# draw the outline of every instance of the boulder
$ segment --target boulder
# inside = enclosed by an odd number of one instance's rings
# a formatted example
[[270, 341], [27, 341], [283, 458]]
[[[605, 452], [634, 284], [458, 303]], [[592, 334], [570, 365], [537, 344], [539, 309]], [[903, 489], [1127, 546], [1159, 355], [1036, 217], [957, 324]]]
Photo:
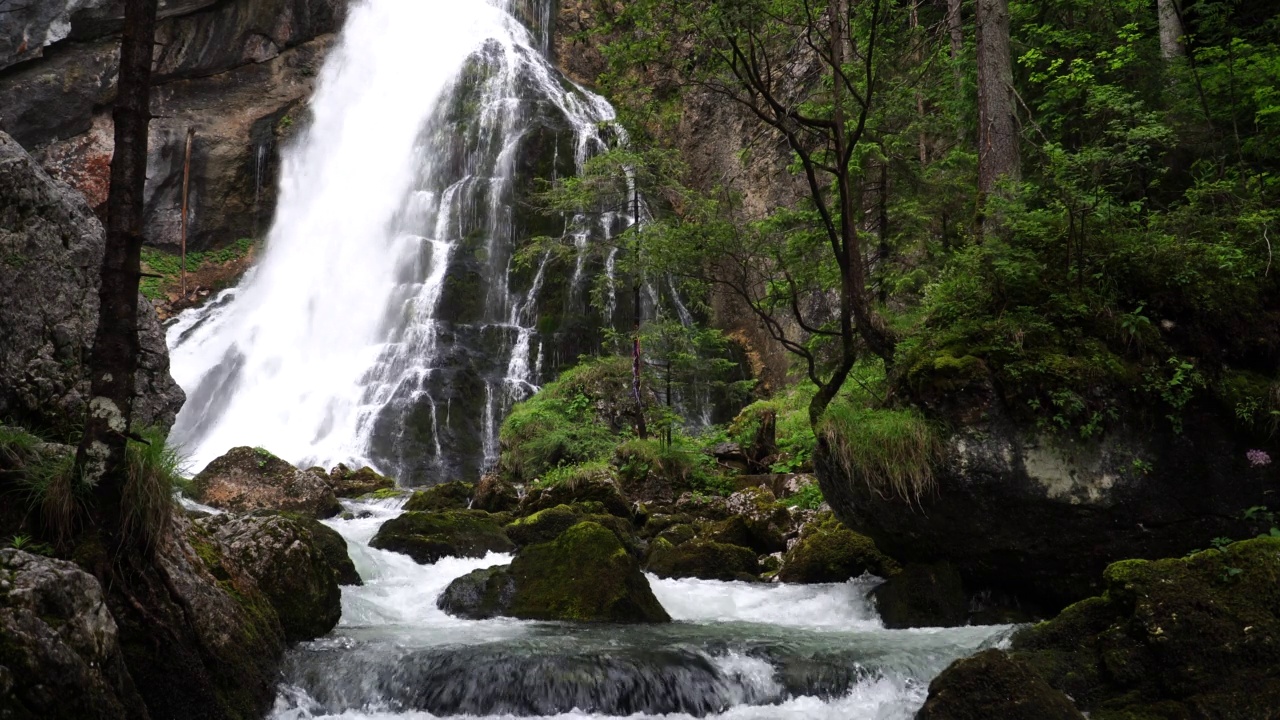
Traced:
[[531, 515], [515, 519], [504, 528], [508, 536], [518, 547], [552, 541], [570, 527], [582, 521], [591, 521], [610, 529], [627, 550], [638, 559], [643, 557], [645, 545], [637, 536], [629, 521], [616, 516], [600, 513], [600, 503], [583, 503], [572, 505], [562, 505], [539, 511]]
[[631, 502], [623, 495], [615, 482], [609, 479], [592, 478], [576, 482], [568, 482], [549, 487], [530, 490], [520, 503], [517, 514], [526, 515], [551, 507], [587, 502], [600, 502], [604, 512], [621, 517], [631, 517]]
[[311, 531], [313, 540], [334, 574], [339, 585], [360, 586], [363, 582], [350, 556], [346, 539], [334, 529], [314, 519], [301, 515], [287, 514], [290, 518], [302, 523]]
[[959, 573], [953, 567], [944, 564], [932, 565], [910, 564], [872, 591], [881, 620], [887, 628], [950, 627], [964, 625], [969, 619], [969, 601], [964, 591]]
[[341, 615], [341, 596], [338, 579], [329, 557], [316, 539], [314, 527], [320, 523], [301, 517], [262, 512], [249, 515], [220, 514], [197, 520], [196, 524], [210, 533], [221, 543], [226, 555], [251, 576], [275, 609], [287, 641], [301, 641], [323, 636], [335, 627]]
[[495, 473], [489, 473], [482, 476], [476, 485], [471, 507], [475, 509], [493, 512], [514, 511], [519, 503], [519, 496], [514, 486], [503, 480]]
[[[1183, 433], [1142, 426], [1138, 420], [1089, 440], [1045, 430], [1011, 417], [994, 387], [978, 381], [949, 395], [960, 409], [937, 411], [954, 431], [939, 438], [940, 453], [931, 470], [935, 490], [910, 501], [872, 488], [834, 455], [829, 438], [820, 438], [814, 461], [824, 496], [840, 520], [872, 538], [880, 549], [904, 563], [949, 563], [958, 569], [967, 588], [996, 590], [1052, 612], [1101, 591], [1102, 571], [1109, 563], [1126, 558], [1175, 557], [1208, 545], [1216, 537], [1246, 537], [1252, 532], [1240, 515], [1245, 508], [1270, 503], [1280, 465], [1251, 463], [1247, 453], [1254, 448], [1277, 454], [1270, 441], [1250, 440], [1236, 433], [1230, 418], [1189, 407], [1183, 412]], [[1120, 409], [1120, 417], [1141, 417], [1141, 408]]]
[[275, 697], [285, 639], [276, 611], [249, 573], [239, 566], [214, 535], [177, 513], [160, 543], [155, 561], [163, 571], [164, 583], [150, 585], [145, 612], [138, 611], [136, 598], [108, 590], [107, 601], [118, 625], [127, 667], [153, 718], [252, 718], [265, 716]]
[[294, 512], [318, 518], [332, 517], [342, 510], [326, 476], [311, 470], [300, 470], [263, 448], [235, 447], [212, 462], [192, 480], [193, 497], [197, 501], [220, 509], [243, 512], [258, 510], [277, 510]]
[[1071, 696], [1095, 720], [1141, 717], [1249, 719], [1273, 716], [1280, 703], [1280, 538], [1267, 537], [1235, 543], [1220, 550], [1207, 550], [1188, 557], [1154, 561], [1130, 560], [1111, 564], [1103, 574], [1104, 594], [1069, 606], [1055, 619], [1022, 630], [1013, 638], [1013, 654], [1054, 687]]
[[[676, 524], [668, 527], [657, 534], [656, 540], [661, 540], [669, 543], [673, 546], [679, 545], [694, 539], [697, 535], [697, 530], [693, 525], [687, 524]], [[728, 544], [737, 544], [730, 542], [721, 540], [716, 538], [711, 538], [718, 542], [728, 542]]]
[[[0, 417], [8, 417], [25, 426], [65, 430], [81, 427], [90, 386], [83, 361], [89, 354], [97, 324], [99, 275], [104, 249], [104, 231], [79, 194], [49, 177], [15, 141], [0, 131], [0, 269], [0, 365]], [[164, 332], [150, 303], [140, 296], [138, 313], [140, 353], [132, 420], [134, 426], [170, 427], [185, 395], [169, 375], [169, 361]]]
[[439, 607], [453, 614], [477, 618], [499, 615], [526, 619], [592, 622], [666, 622], [671, 619], [655, 597], [637, 562], [608, 528], [590, 521], [573, 525], [553, 541], [529, 546], [520, 552], [510, 566], [476, 571], [453, 582], [438, 601]]
[[474, 484], [458, 481], [454, 481], [433, 486], [424, 490], [415, 491], [403, 508], [407, 511], [427, 512], [445, 510], [464, 510], [469, 508], [474, 491]]
[[480, 511], [455, 511], [434, 512], [406, 512], [385, 522], [370, 542], [371, 547], [406, 554], [419, 563], [431, 564], [445, 557], [482, 557], [489, 552], [510, 552], [516, 548], [492, 516]]
[[754, 581], [759, 571], [756, 553], [748, 548], [697, 539], [674, 545], [661, 539], [652, 543], [646, 565], [646, 570], [664, 578], [696, 578], [714, 580], [731, 580]]
[[706, 534], [707, 538], [715, 542], [748, 547], [760, 555], [766, 555], [787, 550], [787, 544], [782, 534], [775, 525], [765, 520], [743, 515], [735, 515], [710, 527]]
[[84, 718], [88, 720], [127, 720], [149, 717], [127, 669], [119, 640], [116, 622], [108, 610], [98, 581], [71, 563], [11, 549], [0, 550], [0, 717], [24, 720], [42, 718]]
[[783, 582], [806, 583], [820, 583], [843, 582], [866, 573], [887, 577], [897, 572], [899, 568], [896, 562], [879, 551], [871, 539], [847, 528], [830, 513], [821, 513], [805, 526], [798, 541], [787, 551], [777, 578]]
[[916, 716], [916, 720], [988, 720], [992, 718], [1003, 720], [1085, 720], [1083, 716], [1063, 693], [1051, 687], [1024, 664], [998, 650], [986, 650], [972, 657], [956, 661], [930, 683], [928, 699]]
[[371, 468], [365, 467], [353, 471], [344, 464], [340, 464], [329, 471], [328, 475], [330, 484], [336, 496], [340, 498], [354, 498], [384, 490], [394, 489], [396, 485], [394, 480], [379, 474]]

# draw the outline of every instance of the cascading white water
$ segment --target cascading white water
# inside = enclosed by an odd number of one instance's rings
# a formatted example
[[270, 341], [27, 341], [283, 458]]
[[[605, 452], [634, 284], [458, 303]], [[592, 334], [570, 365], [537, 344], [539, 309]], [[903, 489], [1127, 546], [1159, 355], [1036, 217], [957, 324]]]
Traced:
[[[537, 140], [569, 135], [577, 165], [604, 146], [598, 128], [614, 116], [607, 102], [565, 82], [538, 51], [546, 44], [545, 27], [537, 39], [503, 7], [480, 0], [366, 0], [352, 7], [339, 43], [326, 62], [310, 107], [311, 120], [283, 160], [279, 203], [261, 262], [234, 290], [180, 317], [169, 332], [173, 374], [189, 395], [172, 436], [185, 446], [196, 469], [235, 445], [263, 445], [292, 462], [373, 464], [387, 470], [471, 470], [496, 458], [496, 425], [510, 404], [536, 388], [544, 343], [534, 343], [546, 258], [526, 287], [512, 287], [512, 236], [522, 230], [513, 218], [518, 166]], [[442, 315], [462, 313], [463, 282], [482, 283], [482, 308], [442, 321]], [[535, 17], [549, 11], [535, 2]]]

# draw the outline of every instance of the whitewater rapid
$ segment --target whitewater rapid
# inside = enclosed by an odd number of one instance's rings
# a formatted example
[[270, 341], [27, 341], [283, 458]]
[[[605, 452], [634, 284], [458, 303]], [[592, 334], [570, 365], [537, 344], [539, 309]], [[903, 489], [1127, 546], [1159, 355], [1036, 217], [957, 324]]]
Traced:
[[[496, 619], [477, 621], [454, 618], [436, 608], [435, 600], [451, 580], [478, 568], [511, 562], [510, 555], [491, 554], [481, 559], [446, 558], [432, 565], [419, 565], [406, 556], [367, 547], [379, 524], [400, 513], [399, 501], [343, 502], [356, 518], [325, 521], [345, 537], [364, 586], [343, 588], [341, 623], [330, 636], [292, 649], [271, 720], [420, 720], [447, 718], [592, 720], [707, 717], [740, 720], [799, 718], [857, 720], [909, 720], [924, 701], [929, 680], [956, 658], [1005, 642], [1008, 626], [885, 630], [865, 592], [877, 582], [873, 577], [822, 585], [793, 585], [648, 578], [655, 594], [674, 619], [670, 625], [606, 626]], [[599, 708], [633, 708], [625, 712], [600, 712]]]

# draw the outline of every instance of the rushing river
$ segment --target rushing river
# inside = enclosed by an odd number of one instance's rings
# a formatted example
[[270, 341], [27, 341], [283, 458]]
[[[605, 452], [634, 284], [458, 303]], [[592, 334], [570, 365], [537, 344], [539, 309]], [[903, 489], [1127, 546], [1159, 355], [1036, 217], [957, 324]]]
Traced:
[[451, 580], [478, 568], [509, 562], [510, 556], [493, 554], [483, 559], [449, 558], [425, 567], [400, 554], [367, 547], [379, 524], [400, 512], [395, 501], [346, 503], [358, 519], [329, 521], [345, 538], [365, 585], [343, 588], [342, 622], [328, 637], [296, 647], [286, 660], [285, 679], [272, 716], [274, 720], [428, 718], [721, 718], [737, 720], [776, 718], [905, 720], [923, 703], [929, 680], [954, 659], [1003, 642], [1008, 626], [904, 630], [885, 630], [865, 593], [875, 580], [859, 579], [840, 584], [789, 585], [649, 578], [656, 595], [675, 621], [667, 625], [626, 626], [454, 618], [438, 610], [434, 601]]

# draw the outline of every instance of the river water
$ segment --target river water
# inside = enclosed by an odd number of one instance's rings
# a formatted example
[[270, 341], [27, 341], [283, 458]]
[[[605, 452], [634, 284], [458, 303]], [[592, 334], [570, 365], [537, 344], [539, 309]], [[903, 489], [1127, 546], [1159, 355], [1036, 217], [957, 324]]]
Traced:
[[839, 584], [791, 585], [648, 578], [656, 595], [675, 621], [667, 625], [623, 626], [501, 620], [470, 621], [452, 617], [437, 609], [434, 601], [452, 579], [478, 568], [509, 562], [511, 556], [492, 554], [482, 559], [448, 558], [425, 567], [400, 554], [367, 547], [379, 524], [400, 512], [397, 501], [346, 502], [359, 519], [327, 521], [346, 538], [364, 586], [343, 588], [341, 624], [328, 636], [289, 651], [284, 680], [271, 719], [331, 718], [360, 720], [453, 718], [664, 718], [906, 720], [924, 703], [928, 682], [953, 660], [1005, 641], [1009, 626], [885, 630], [865, 593], [877, 581], [867, 577]]

